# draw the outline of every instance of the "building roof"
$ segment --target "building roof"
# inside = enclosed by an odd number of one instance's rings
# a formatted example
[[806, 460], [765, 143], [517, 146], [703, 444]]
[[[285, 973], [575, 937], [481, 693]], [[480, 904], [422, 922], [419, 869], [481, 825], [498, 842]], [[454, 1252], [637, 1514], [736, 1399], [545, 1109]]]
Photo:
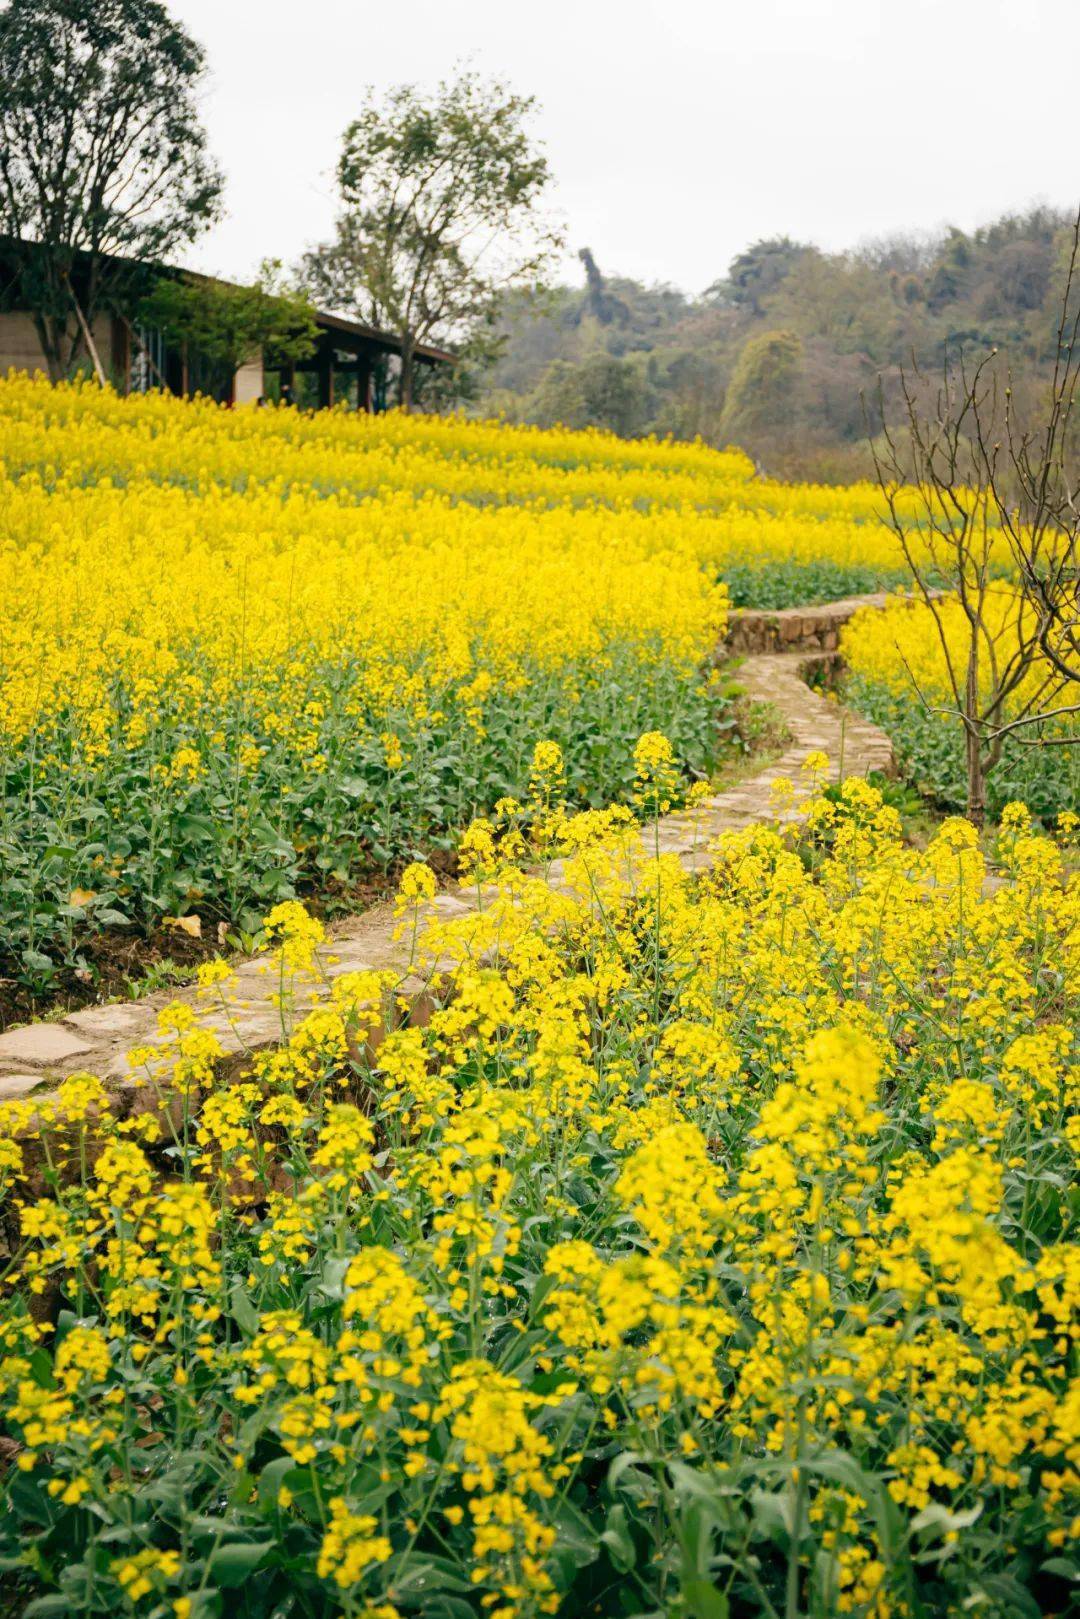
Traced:
[[[346, 317], [316, 309], [315, 319], [319, 327], [325, 331], [348, 338], [360, 339], [397, 353], [401, 351], [401, 339], [398, 335]], [[436, 346], [417, 343], [414, 352], [417, 358], [433, 362], [453, 363], [458, 358], [453, 352]]]
[[[374, 348], [400, 354], [402, 346], [400, 335], [335, 313], [316, 309], [315, 314], [316, 325], [329, 337], [339, 339], [341, 347], [360, 352]], [[147, 271], [154, 267], [160, 274], [229, 286], [241, 285], [223, 278], [171, 265], [157, 265], [105, 253], [103, 257], [137, 271]], [[457, 357], [453, 352], [433, 345], [417, 344], [414, 351], [415, 358], [430, 363], [454, 363]], [[5, 252], [9, 260], [16, 247], [34, 247], [35, 243], [0, 235], [0, 281], [5, 270], [10, 274], [10, 265], [5, 266]], [[89, 257], [81, 250], [75, 250], [75, 265]], [[0, 286], [0, 293], [8, 290]], [[4, 302], [0, 296], [0, 308]]]

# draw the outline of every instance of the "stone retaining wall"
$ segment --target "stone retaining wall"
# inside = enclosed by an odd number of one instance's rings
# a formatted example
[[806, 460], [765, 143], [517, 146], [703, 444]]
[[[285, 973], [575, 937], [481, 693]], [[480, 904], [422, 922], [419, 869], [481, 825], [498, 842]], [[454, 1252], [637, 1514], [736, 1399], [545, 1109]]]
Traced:
[[832, 652], [838, 648], [840, 628], [861, 608], [883, 608], [890, 599], [885, 592], [843, 599], [814, 607], [797, 607], [774, 611], [738, 609], [730, 613], [726, 644], [729, 651], [753, 655], [796, 650]]

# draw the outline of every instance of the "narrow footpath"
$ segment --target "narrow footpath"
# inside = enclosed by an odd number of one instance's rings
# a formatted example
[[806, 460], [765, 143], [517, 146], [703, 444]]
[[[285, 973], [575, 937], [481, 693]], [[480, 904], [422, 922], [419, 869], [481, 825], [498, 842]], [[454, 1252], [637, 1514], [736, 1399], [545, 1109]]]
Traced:
[[[804, 762], [813, 752], [827, 755], [832, 780], [892, 768], [892, 746], [885, 734], [838, 703], [811, 690], [802, 677], [809, 663], [827, 658], [836, 650], [840, 626], [860, 607], [885, 605], [885, 595], [853, 598], [819, 607], [733, 614], [724, 651], [746, 654], [737, 676], [749, 700], [773, 705], [791, 739], [783, 755], [748, 780], [660, 823], [659, 847], [663, 853], [676, 854], [689, 870], [708, 865], [708, 846], [718, 833], [776, 816], [772, 784], [780, 777], [805, 788]], [[157, 992], [137, 1001], [104, 1005], [73, 1012], [59, 1020], [31, 1024], [0, 1034], [0, 1101], [46, 1094], [51, 1084], [75, 1072], [91, 1072], [109, 1084], [121, 1112], [136, 1083], [126, 1056], [130, 1048], [155, 1042], [160, 1009], [177, 1001], [199, 1007], [200, 1024], [215, 1030], [227, 1057], [276, 1045], [281, 1040], [281, 1017], [271, 998], [277, 983], [259, 960], [250, 960], [236, 970], [240, 1009], [231, 1017], [207, 1015], [194, 988]], [[383, 904], [333, 927], [326, 952], [335, 958], [327, 977], [368, 969], [393, 969], [402, 974], [397, 993], [407, 998], [426, 992], [426, 984], [410, 976], [406, 950], [395, 941], [392, 905]], [[432, 903], [449, 917], [473, 908], [476, 899], [446, 893]], [[798, 812], [789, 806], [778, 818], [794, 819]]]

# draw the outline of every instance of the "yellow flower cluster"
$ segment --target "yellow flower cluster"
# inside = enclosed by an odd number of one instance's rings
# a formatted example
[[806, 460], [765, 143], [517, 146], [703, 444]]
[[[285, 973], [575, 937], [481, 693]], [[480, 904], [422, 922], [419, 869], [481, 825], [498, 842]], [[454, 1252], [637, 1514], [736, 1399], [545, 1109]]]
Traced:
[[[0, 658], [0, 755], [5, 801], [0, 857], [12, 878], [0, 927], [0, 968], [37, 990], [58, 965], [75, 965], [87, 929], [197, 915], [251, 930], [266, 907], [306, 887], [341, 887], [450, 836], [509, 791], [523, 794], [535, 735], [559, 743], [568, 797], [596, 803], [630, 796], [634, 738], [658, 728], [698, 776], [709, 773], [723, 688], [711, 662], [732, 601], [769, 606], [848, 593], [903, 576], [900, 550], [880, 523], [876, 489], [785, 485], [758, 478], [739, 451], [456, 419], [225, 408], [153, 394], [125, 399], [93, 386], [59, 386], [13, 374], [0, 381], [0, 586], [6, 606]], [[917, 505], [901, 490], [898, 510]]]
[[534, 736], [558, 739], [572, 796], [602, 801], [628, 789], [632, 741], [652, 724], [665, 726], [695, 767], [707, 767], [721, 695], [708, 661], [725, 624], [728, 600], [720, 566], [730, 519], [749, 486], [751, 466], [735, 452], [435, 419], [234, 410], [158, 396], [124, 399], [93, 387], [59, 387], [14, 375], [0, 381], [0, 583], [6, 607], [0, 658], [0, 755], [5, 803], [0, 852], [9, 887], [0, 929], [0, 966], [36, 986], [60, 963], [73, 963], [86, 928], [199, 914], [251, 929], [268, 906], [306, 884], [344, 884], [456, 830], [514, 783], [524, 792]]
[[[855, 705], [889, 731], [905, 771], [942, 804], [957, 808], [965, 803], [964, 734], [958, 712], [965, 699], [965, 679], [971, 648], [972, 627], [958, 598], [949, 596], [937, 604], [936, 615], [925, 603], [894, 600], [883, 610], [858, 612], [842, 630], [840, 649], [851, 675], [850, 692]], [[1073, 702], [1048, 660], [1040, 655], [1013, 685], [1010, 665], [1031, 612], [1017, 588], [1003, 579], [990, 587], [975, 652], [981, 705], [993, 726], [1015, 718], [1036, 716]], [[1080, 750], [1068, 743], [1077, 731], [1077, 714], [1062, 713], [1005, 738], [1002, 753], [987, 780], [990, 810], [996, 815], [1015, 799], [1025, 800], [1046, 821], [1080, 802]], [[999, 715], [989, 714], [994, 678], [1010, 681]], [[949, 661], [957, 679], [960, 703], [950, 681]], [[947, 661], [941, 637], [950, 650]]]
[[[926, 604], [895, 599], [883, 610], [859, 611], [841, 631], [841, 653], [852, 671], [896, 692], [907, 692], [915, 684], [932, 700], [953, 702], [946, 658], [940, 641], [944, 634], [955, 668], [965, 669], [972, 628], [959, 599], [952, 597], [939, 602], [936, 615]], [[984, 632], [978, 643], [980, 690], [984, 700], [991, 690], [992, 661], [988, 653], [990, 641], [996, 642], [998, 671], [1004, 671], [1024, 617], [1023, 598], [1013, 585], [1003, 581], [988, 590]], [[1024, 679], [1010, 694], [1006, 713], [1027, 712], [1047, 685], [1048, 665], [1038, 658]]]
[[[17, 1600], [49, 1596], [74, 1611], [223, 1612], [261, 1619], [285, 1606], [390, 1619], [421, 1613], [521, 1619], [548, 1613], [795, 1613], [905, 1619], [916, 1614], [1066, 1612], [1080, 1526], [1080, 1251], [1068, 1222], [1079, 1150], [1080, 879], [1018, 806], [1006, 817], [995, 884], [970, 825], [948, 820], [923, 850], [909, 847], [876, 788], [855, 780], [811, 802], [803, 831], [756, 826], [720, 836], [709, 874], [690, 879], [672, 856], [651, 857], [623, 815], [551, 813], [553, 886], [510, 858], [493, 825], [472, 841], [494, 861], [482, 905], [438, 917], [422, 867], [406, 871], [399, 906], [428, 988], [407, 1002], [379, 972], [346, 973], [293, 1017], [286, 1042], [219, 1080], [210, 1038], [179, 1007], [165, 1010], [137, 1104], [124, 1117], [90, 1076], [2, 1110], [5, 1264], [0, 1327], [0, 1415], [6, 1464], [0, 1552]], [[323, 975], [321, 929], [288, 905], [267, 932], [286, 1020]], [[650, 734], [638, 759], [641, 781], [661, 791], [671, 752]], [[533, 761], [537, 799], [548, 805], [562, 761], [547, 747]], [[237, 993], [224, 971], [205, 974], [208, 1008]]]

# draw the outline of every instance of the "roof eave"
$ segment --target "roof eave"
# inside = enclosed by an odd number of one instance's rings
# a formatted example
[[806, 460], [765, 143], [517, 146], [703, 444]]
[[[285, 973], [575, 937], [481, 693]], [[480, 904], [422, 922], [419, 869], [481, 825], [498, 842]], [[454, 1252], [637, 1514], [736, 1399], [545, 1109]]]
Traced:
[[[316, 310], [315, 316], [316, 324], [325, 330], [363, 339], [376, 343], [397, 353], [401, 352], [401, 339], [399, 335], [328, 311]], [[433, 345], [417, 344], [413, 352], [417, 358], [444, 363], [456, 363], [458, 356], [452, 352]]]

